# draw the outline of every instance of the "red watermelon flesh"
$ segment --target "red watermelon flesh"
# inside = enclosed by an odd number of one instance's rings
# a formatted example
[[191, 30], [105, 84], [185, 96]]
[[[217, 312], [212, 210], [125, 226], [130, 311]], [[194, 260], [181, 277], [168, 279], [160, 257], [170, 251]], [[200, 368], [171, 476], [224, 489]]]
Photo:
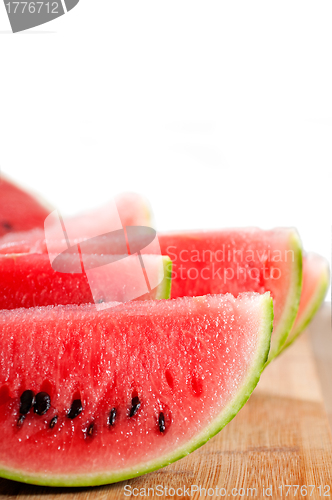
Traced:
[[44, 225], [44, 221], [50, 212], [50, 209], [41, 204], [35, 197], [2, 176], [0, 176], [0, 237], [8, 233], [13, 233], [19, 231], [27, 231], [37, 227], [41, 229]]
[[308, 325], [316, 313], [323, 302], [329, 286], [330, 275], [328, 262], [321, 256], [312, 252], [303, 255], [303, 283], [301, 297], [298, 311], [295, 322], [284, 346], [284, 348], [289, 347], [300, 334]]
[[[235, 298], [230, 295], [126, 303], [99, 312], [91, 305], [34, 308], [0, 312], [0, 476], [22, 481], [48, 485], [89, 485], [109, 483], [140, 475], [164, 466], [184, 456], [205, 442], [233, 418], [248, 398], [256, 385], [268, 355], [272, 324], [272, 302], [268, 295], [242, 294]], [[20, 398], [26, 398], [26, 391], [33, 391], [36, 399], [32, 410], [27, 402], [21, 406]]]
[[267, 231], [254, 228], [228, 229], [216, 231], [191, 231], [178, 233], [158, 234], [162, 254], [170, 257], [173, 265], [172, 280], [172, 298], [184, 296], [197, 296], [209, 293], [231, 293], [235, 296], [244, 291], [251, 291], [261, 293], [270, 291], [274, 302], [274, 327], [270, 355], [270, 359], [276, 356], [285, 341], [297, 314], [301, 291], [302, 267], [302, 259], [301, 244], [296, 230], [289, 228], [279, 228]]
[[[106, 205], [95, 210], [72, 217], [65, 218], [64, 221], [66, 229], [73, 243], [88, 239], [97, 235], [101, 235], [114, 230], [114, 224], [117, 224], [117, 218], [114, 214], [114, 203], [113, 200]], [[130, 226], [150, 226], [152, 223], [152, 216], [150, 208], [145, 198], [136, 193], [121, 193], [114, 198], [121, 223], [123, 227]], [[44, 229], [23, 231], [6, 235], [0, 239], [0, 254], [15, 253], [36, 253], [47, 252], [47, 248]], [[56, 227], [54, 227], [54, 235], [58, 238], [58, 233]], [[44, 217], [42, 226], [44, 227]], [[62, 248], [61, 243], [58, 247]], [[65, 235], [63, 241], [65, 241]]]
[[65, 304], [101, 303], [111, 298], [120, 302], [138, 298], [142, 300], [169, 298], [171, 283], [171, 263], [169, 258], [152, 255], [145, 255], [143, 262], [145, 267], [143, 272], [139, 259], [136, 254], [130, 257], [126, 256], [113, 264], [107, 256], [87, 256], [94, 261], [91, 265], [92, 271], [71, 273], [73, 266], [76, 262], [76, 255], [68, 255], [64, 256], [69, 272], [57, 272], [51, 267], [49, 256], [45, 254], [9, 254], [0, 256], [0, 309], [12, 309], [22, 307], [29, 308], [29, 307]]

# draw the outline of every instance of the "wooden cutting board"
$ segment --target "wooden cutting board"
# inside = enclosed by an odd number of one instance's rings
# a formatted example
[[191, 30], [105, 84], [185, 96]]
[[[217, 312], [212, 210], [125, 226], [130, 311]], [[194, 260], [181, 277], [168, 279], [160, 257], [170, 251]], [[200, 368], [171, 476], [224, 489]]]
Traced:
[[[309, 330], [300, 337], [297, 342], [267, 368], [249, 401], [231, 423], [220, 433], [191, 455], [163, 469], [136, 479], [102, 487], [77, 489], [36, 487], [0, 479], [0, 499], [77, 500], [98, 500], [132, 498], [129, 493], [156, 498], [236, 498], [268, 498], [272, 492], [272, 498], [306, 498], [319, 499], [332, 495], [332, 442], [329, 421], [332, 426], [332, 355], [331, 308], [326, 304], [318, 314]], [[285, 485], [300, 485], [296, 491], [296, 486], [289, 488]]]

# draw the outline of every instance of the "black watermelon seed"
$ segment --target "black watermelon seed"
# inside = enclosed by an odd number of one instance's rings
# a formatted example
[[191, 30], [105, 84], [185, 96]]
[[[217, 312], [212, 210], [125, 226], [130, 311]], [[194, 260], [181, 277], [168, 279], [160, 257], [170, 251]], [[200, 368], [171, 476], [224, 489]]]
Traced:
[[159, 429], [161, 433], [165, 432], [166, 427], [165, 426], [165, 420], [164, 413], [162, 412], [160, 412], [158, 421], [159, 427]]
[[80, 399], [75, 399], [77, 400], [74, 400], [69, 411], [67, 415], [68, 418], [73, 419], [77, 417], [83, 410], [82, 403]]
[[87, 434], [88, 436], [92, 436], [94, 431], [94, 422], [92, 422], [89, 426], [87, 432]]
[[114, 426], [116, 418], [117, 413], [116, 408], [112, 408], [112, 409], [109, 416], [109, 424], [110, 426]]
[[31, 408], [34, 403], [34, 392], [31, 390], [27, 390], [22, 393], [22, 394], [20, 398], [20, 413], [21, 415], [25, 415], [29, 412]]
[[134, 416], [138, 411], [141, 405], [141, 403], [138, 397], [139, 396], [135, 396], [132, 400], [130, 412], [130, 417]]
[[7, 230], [10, 231], [13, 229], [12, 223], [11, 225], [9, 222], [5, 221], [2, 222], [2, 227]]
[[53, 429], [57, 422], [58, 418], [57, 414], [56, 416], [53, 417], [50, 422], [49, 426], [52, 430]]
[[26, 417], [23, 413], [22, 416], [21, 414], [17, 421], [17, 426], [20, 427], [21, 427]]
[[34, 405], [34, 412], [39, 415], [44, 415], [49, 409], [51, 405], [50, 396], [45, 392], [40, 392], [36, 395]]

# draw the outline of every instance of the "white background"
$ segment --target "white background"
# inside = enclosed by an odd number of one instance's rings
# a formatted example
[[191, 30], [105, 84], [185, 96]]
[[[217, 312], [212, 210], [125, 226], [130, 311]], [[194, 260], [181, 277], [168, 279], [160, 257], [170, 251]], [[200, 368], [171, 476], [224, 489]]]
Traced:
[[66, 215], [101, 204], [118, 191], [134, 190], [145, 194], [152, 204], [159, 229], [194, 228], [256, 225], [265, 228], [294, 225], [299, 229], [305, 249], [318, 251], [330, 260], [331, 237], [332, 103], [332, 3], [328, 1], [249, 1], [121, 0], [81, 0], [77, 7], [61, 18], [26, 33], [11, 35], [4, 5], [0, 5], [1, 78], [0, 83], [0, 165], [3, 172], [41, 194]]

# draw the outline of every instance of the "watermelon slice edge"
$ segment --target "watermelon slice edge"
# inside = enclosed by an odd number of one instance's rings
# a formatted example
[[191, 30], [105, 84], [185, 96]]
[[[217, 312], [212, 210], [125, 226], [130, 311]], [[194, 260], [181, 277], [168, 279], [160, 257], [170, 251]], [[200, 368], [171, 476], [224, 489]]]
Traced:
[[291, 285], [288, 292], [286, 303], [287, 305], [281, 318], [278, 325], [278, 331], [284, 332], [279, 335], [274, 332], [273, 341], [271, 345], [271, 349], [269, 355], [268, 363], [272, 361], [281, 351], [283, 346], [287, 341], [288, 336], [290, 333], [296, 318], [300, 302], [302, 290], [302, 244], [299, 236], [296, 230], [290, 231], [290, 248], [293, 252], [294, 258], [294, 264], [292, 268], [292, 274]]
[[330, 274], [328, 262], [321, 256], [312, 252], [309, 252], [303, 256], [303, 285], [300, 303], [298, 313], [292, 328], [279, 354], [289, 347], [308, 326], [319, 309], [325, 297], [330, 284]]

